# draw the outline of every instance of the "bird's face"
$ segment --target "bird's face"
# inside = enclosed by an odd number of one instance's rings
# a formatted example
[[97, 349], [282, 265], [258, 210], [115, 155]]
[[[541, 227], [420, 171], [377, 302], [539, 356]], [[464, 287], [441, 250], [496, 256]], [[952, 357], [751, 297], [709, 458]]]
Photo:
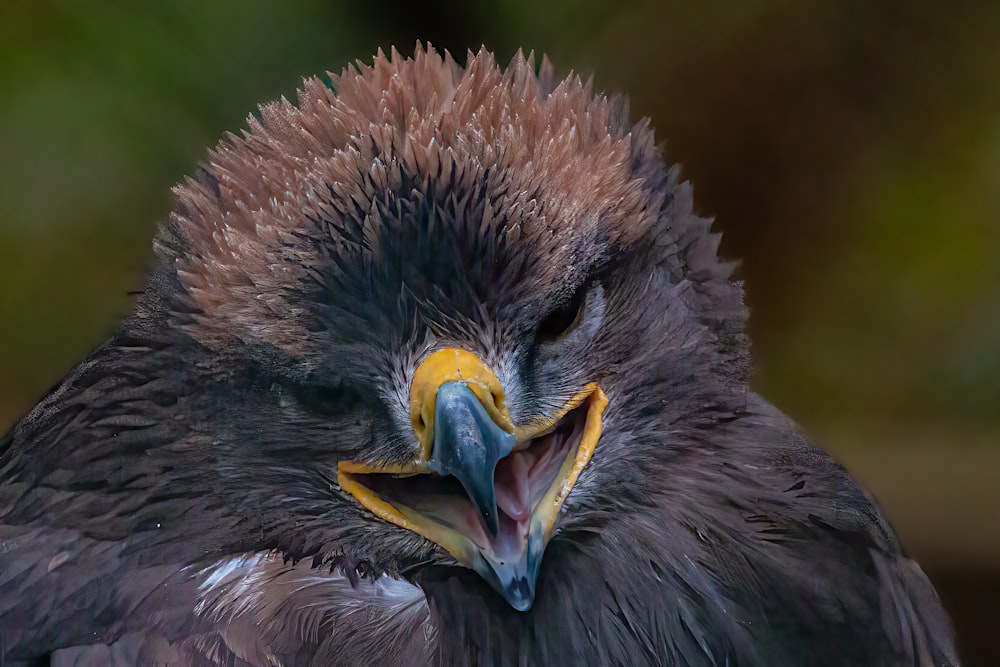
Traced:
[[542, 555], [553, 531], [558, 513], [578, 477], [589, 462], [600, 435], [607, 398], [597, 383], [590, 383], [573, 395], [564, 405], [525, 424], [515, 424], [508, 409], [504, 384], [482, 359], [461, 346], [437, 349], [421, 361], [410, 382], [410, 419], [419, 447], [408, 462], [366, 463], [345, 460], [338, 464], [338, 481], [360, 504], [385, 520], [434, 541], [487, 579], [517, 610], [530, 608]]
[[[503, 74], [484, 56], [463, 72], [432, 55], [340, 78], [337, 95], [309, 81], [298, 109], [287, 104], [264, 108], [264, 125], [255, 124], [249, 138], [222, 145], [202, 175], [179, 191], [183, 206], [165, 232], [181, 289], [173, 325], [211, 349], [217, 361], [204, 365], [205, 387], [228, 387], [226, 399], [207, 391], [203, 427], [232, 460], [224, 474], [261, 518], [263, 537], [294, 556], [314, 555], [380, 572], [413, 574], [429, 563], [472, 568], [519, 611], [531, 607], [545, 549], [553, 538], [629, 517], [627, 498], [641, 500], [655, 441], [686, 413], [706, 414], [700, 396], [682, 389], [696, 374], [713, 374], [723, 354], [702, 317], [695, 282], [683, 279], [689, 249], [708, 238], [704, 223], [690, 217], [686, 193], [663, 171], [644, 127], [631, 132], [601, 99], [573, 81], [548, 90], [522, 61]], [[343, 128], [345, 108], [357, 116], [373, 90], [387, 99], [384, 127]], [[479, 110], [406, 107], [443, 90], [479, 97]], [[437, 79], [414, 83], [412, 71], [436, 73]], [[417, 90], [391, 92], [404, 83]]]

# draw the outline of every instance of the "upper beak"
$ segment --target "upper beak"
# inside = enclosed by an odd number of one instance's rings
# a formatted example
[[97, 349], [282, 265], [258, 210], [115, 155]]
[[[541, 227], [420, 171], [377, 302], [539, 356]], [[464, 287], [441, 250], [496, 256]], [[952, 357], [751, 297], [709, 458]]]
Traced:
[[474, 393], [461, 381], [452, 381], [441, 385], [437, 392], [435, 411], [435, 426], [431, 456], [427, 463], [429, 469], [442, 476], [452, 475], [459, 480], [492, 536], [496, 536], [499, 531], [494, 475], [497, 463], [512, 452], [515, 444], [515, 435], [502, 429], [492, 420]]
[[474, 354], [451, 347], [431, 354], [418, 368], [410, 385], [410, 417], [420, 448], [414, 461], [401, 464], [372, 465], [343, 461], [337, 467], [340, 485], [377, 516], [433, 540], [489, 582], [516, 610], [530, 609], [543, 553], [554, 529], [560, 508], [592, 454], [602, 428], [601, 416], [608, 400], [596, 384], [587, 385], [555, 413], [526, 425], [514, 426], [506, 408], [504, 390], [494, 373]]

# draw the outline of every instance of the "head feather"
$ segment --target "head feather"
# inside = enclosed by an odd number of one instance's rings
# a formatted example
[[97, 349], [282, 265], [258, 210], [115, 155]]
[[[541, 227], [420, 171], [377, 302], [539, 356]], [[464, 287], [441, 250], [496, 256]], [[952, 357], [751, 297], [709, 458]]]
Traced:
[[[552, 259], [537, 280], [557, 282], [572, 263], [573, 238], [601, 233], [603, 244], [627, 244], [641, 237], [670, 206], [676, 181], [664, 172], [648, 123], [629, 126], [624, 100], [593, 94], [591, 84], [572, 74], [557, 83], [546, 58], [537, 74], [533, 55], [518, 53], [508, 67], [500, 68], [489, 51], [470, 52], [464, 69], [449, 56], [418, 45], [413, 58], [379, 52], [372, 64], [349, 67], [326, 84], [318, 78], [306, 78], [294, 104], [283, 98], [260, 107], [260, 119], [251, 116], [241, 136], [227, 135], [212, 152], [198, 179], [189, 179], [174, 190], [179, 203], [169, 229], [180, 240], [181, 256], [172, 256], [181, 284], [195, 309], [195, 336], [211, 346], [231, 336], [251, 337], [284, 349], [302, 349], [301, 335], [287, 324], [302, 316], [301, 305], [287, 298], [286, 288], [303, 280], [332, 254], [368, 252], [378, 261], [378, 229], [388, 194], [416, 181], [433, 181], [437, 193], [458, 182], [475, 183], [484, 194], [479, 224], [489, 226], [499, 218], [509, 242], [529, 245]], [[694, 234], [707, 236], [707, 225]]]

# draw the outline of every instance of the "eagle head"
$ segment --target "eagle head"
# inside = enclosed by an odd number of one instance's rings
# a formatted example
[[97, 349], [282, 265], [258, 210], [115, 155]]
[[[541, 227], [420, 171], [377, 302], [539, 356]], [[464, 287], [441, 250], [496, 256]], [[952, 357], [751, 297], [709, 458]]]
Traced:
[[808, 443], [789, 420], [748, 388], [749, 358], [741, 287], [716, 255], [718, 238], [692, 210], [691, 190], [661, 159], [647, 123], [630, 124], [623, 100], [596, 94], [575, 76], [557, 82], [550, 66], [519, 55], [504, 69], [484, 50], [460, 67], [448, 56], [418, 47], [413, 58], [383, 56], [326, 80], [306, 79], [296, 101], [266, 104], [241, 135], [226, 135], [195, 176], [176, 189], [177, 207], [155, 238], [157, 260], [148, 287], [117, 331], [0, 440], [0, 657], [54, 664], [577, 665], [784, 665], [957, 664], [947, 620], [926, 577], [906, 555], [877, 507], [840, 465]]
[[624, 101], [594, 94], [577, 76], [556, 82], [548, 62], [518, 56], [504, 69], [486, 51], [471, 55], [466, 67], [419, 46], [415, 58], [384, 57], [325, 81], [307, 79], [294, 105], [286, 99], [266, 105], [242, 136], [227, 136], [196, 177], [176, 189], [179, 206], [157, 240], [162, 276], [150, 298], [166, 311], [165, 326], [203, 349], [190, 386], [205, 414], [199, 427], [224, 457], [223, 486], [263, 518], [265, 538], [284, 553], [362, 567], [362, 571], [416, 577], [437, 566], [472, 569], [517, 611], [532, 607], [542, 571], [557, 595], [559, 579], [576, 576], [555, 547], [576, 548], [608, 525], [629, 526], [651, 500], [665, 433], [732, 417], [745, 402], [746, 367], [741, 292], [715, 257], [717, 240], [691, 211], [690, 188], [663, 166], [647, 124], [630, 125]]

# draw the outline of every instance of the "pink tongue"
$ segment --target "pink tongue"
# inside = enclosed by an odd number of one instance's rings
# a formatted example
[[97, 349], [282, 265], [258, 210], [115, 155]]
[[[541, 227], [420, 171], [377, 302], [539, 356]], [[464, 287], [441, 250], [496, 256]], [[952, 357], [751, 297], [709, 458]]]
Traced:
[[495, 475], [495, 487], [497, 506], [506, 515], [519, 522], [530, 518], [531, 500], [529, 473], [535, 462], [535, 457], [527, 450], [514, 452], [498, 463]]

